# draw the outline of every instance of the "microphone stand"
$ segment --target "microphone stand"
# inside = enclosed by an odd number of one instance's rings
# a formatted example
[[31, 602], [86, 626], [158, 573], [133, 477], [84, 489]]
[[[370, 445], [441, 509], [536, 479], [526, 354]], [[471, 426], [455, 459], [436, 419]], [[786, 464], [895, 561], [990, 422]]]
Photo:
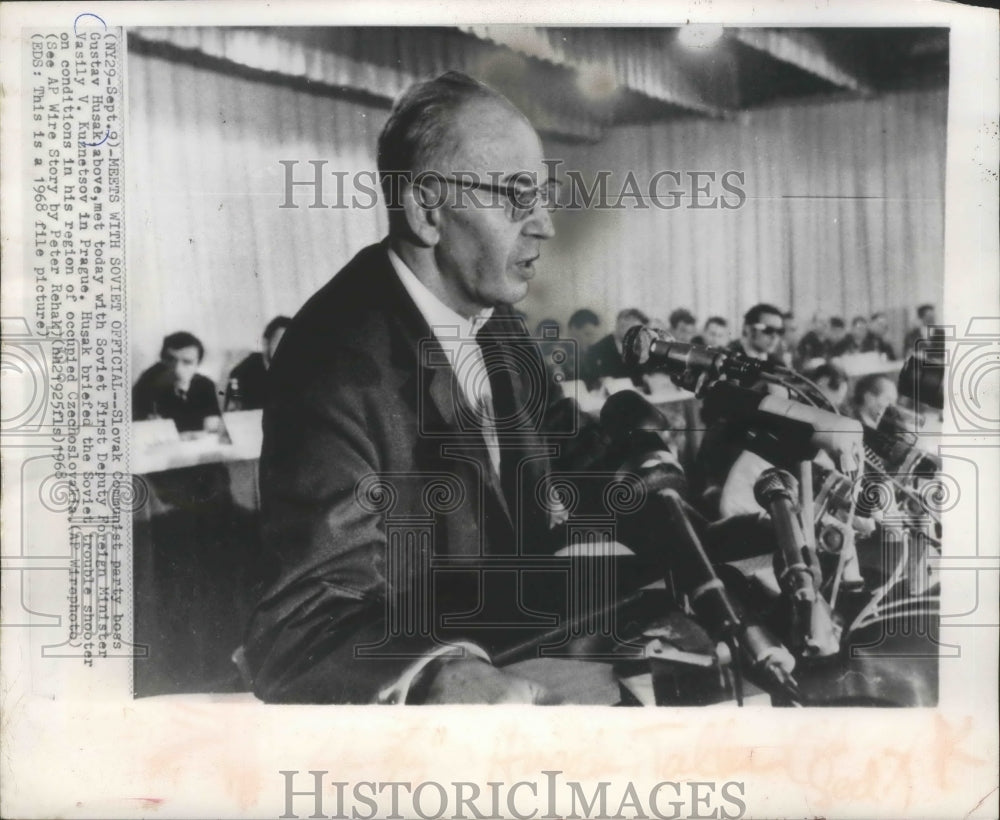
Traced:
[[812, 527], [803, 527], [793, 501], [797, 494], [794, 476], [783, 470], [771, 468], [762, 473], [754, 488], [754, 495], [759, 504], [769, 511], [778, 547], [775, 557], [780, 558], [781, 572], [777, 573], [779, 584], [792, 603], [792, 630], [795, 641], [794, 649], [804, 658], [821, 658], [835, 655], [839, 650], [839, 633], [833, 620], [829, 605], [819, 592], [822, 577], [817, 552], [810, 546], [805, 533]]
[[801, 696], [796, 682], [791, 673], [795, 661], [785, 648], [762, 625], [751, 623], [730, 598], [725, 586], [716, 573], [685, 511], [679, 496], [674, 490], [663, 490], [657, 494], [663, 506], [671, 530], [677, 537], [676, 545], [692, 608], [705, 624], [710, 635], [729, 649], [733, 670], [734, 695], [739, 706], [743, 706], [744, 659], [749, 659], [762, 688], [774, 698], [796, 705], [801, 705]]

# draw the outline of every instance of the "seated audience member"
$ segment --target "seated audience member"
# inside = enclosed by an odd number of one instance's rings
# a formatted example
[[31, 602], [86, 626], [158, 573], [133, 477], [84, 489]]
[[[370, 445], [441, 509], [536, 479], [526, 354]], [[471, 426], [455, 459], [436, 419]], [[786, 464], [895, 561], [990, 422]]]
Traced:
[[180, 432], [204, 430], [206, 419], [219, 416], [219, 409], [214, 381], [196, 372], [204, 356], [204, 347], [200, 340], [191, 333], [180, 331], [164, 337], [160, 355], [160, 361], [142, 373], [133, 388], [132, 401], [133, 420], [144, 420], [160, 418], [172, 419]]
[[[706, 428], [695, 462], [692, 479], [695, 486], [699, 488], [707, 511], [717, 514], [718, 497], [734, 465], [745, 449], [746, 429], [743, 425], [709, 415], [703, 406], [701, 416]], [[784, 366], [784, 362], [776, 354], [784, 329], [783, 311], [773, 305], [761, 302], [751, 307], [744, 315], [742, 335], [728, 346], [729, 351]], [[757, 391], [787, 395], [787, 391], [762, 379], [740, 380], [740, 386]]]
[[936, 315], [934, 306], [930, 304], [923, 304], [917, 308], [917, 315], [919, 324], [907, 333], [904, 343], [904, 356], [914, 351], [918, 342], [922, 340], [928, 340], [936, 335], [941, 337], [940, 331], [935, 334]]
[[251, 354], [233, 368], [229, 375], [225, 404], [226, 410], [242, 410], [261, 409], [265, 406], [267, 397], [267, 372], [283, 335], [292, 320], [286, 316], [278, 316], [270, 321], [263, 332], [261, 352]]
[[807, 367], [809, 363], [817, 359], [826, 359], [828, 355], [828, 340], [829, 326], [826, 317], [820, 313], [816, 313], [813, 317], [811, 328], [799, 341], [797, 350], [801, 365]]
[[695, 335], [696, 319], [694, 315], [688, 310], [684, 308], [678, 308], [670, 313], [668, 331], [678, 342], [686, 343], [690, 343]]
[[724, 348], [730, 344], [730, 332], [728, 323], [725, 318], [718, 316], [713, 316], [708, 319], [705, 324], [703, 334], [692, 341], [698, 344], [702, 344], [714, 347]]
[[854, 388], [853, 401], [855, 416], [864, 425], [871, 428], [877, 428], [882, 417], [888, 407], [896, 404], [898, 397], [896, 384], [893, 379], [883, 374], [870, 374], [859, 379]]
[[622, 341], [628, 329], [637, 324], [647, 325], [649, 321], [647, 315], [635, 308], [626, 308], [617, 315], [614, 331], [592, 345], [584, 359], [581, 371], [589, 389], [596, 389], [604, 378], [630, 378], [637, 387], [642, 385], [641, 373], [627, 365], [623, 359], [622, 350]]
[[569, 318], [567, 329], [567, 334], [570, 339], [575, 342], [576, 354], [581, 360], [593, 344], [597, 341], [601, 322], [597, 314], [591, 310], [584, 307], [575, 311]]
[[853, 318], [851, 323], [850, 334], [854, 341], [854, 352], [861, 352], [862, 346], [868, 333], [868, 322], [866, 317], [859, 315]]
[[829, 322], [828, 339], [828, 356], [834, 358], [858, 352], [858, 347], [852, 334], [848, 333], [843, 319], [839, 317], [832, 317]]
[[874, 312], [871, 317], [869, 323], [869, 331], [861, 347], [861, 352], [877, 352], [884, 355], [886, 359], [892, 361], [897, 358], [894, 349], [885, 337], [888, 332], [888, 320], [884, 312]]
[[770, 361], [778, 365], [784, 364], [777, 353], [780, 341], [784, 333], [784, 323], [782, 312], [774, 306], [766, 303], [759, 303], [750, 308], [744, 316], [742, 335], [729, 345], [729, 349], [746, 355], [752, 358]]
[[807, 378], [814, 382], [822, 393], [837, 410], [842, 410], [848, 394], [848, 378], [845, 372], [839, 367], [831, 363], [825, 363], [805, 374]]

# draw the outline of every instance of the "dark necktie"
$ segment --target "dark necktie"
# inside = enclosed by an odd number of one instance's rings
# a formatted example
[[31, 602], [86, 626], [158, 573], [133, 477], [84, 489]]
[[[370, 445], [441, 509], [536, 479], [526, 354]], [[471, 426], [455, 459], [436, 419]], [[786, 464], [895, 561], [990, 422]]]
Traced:
[[511, 513], [517, 509], [517, 494], [518, 466], [520, 459], [520, 449], [510, 441], [512, 423], [516, 415], [515, 396], [504, 348], [504, 340], [489, 332], [488, 328], [477, 337], [483, 356], [492, 394], [493, 408], [493, 423], [495, 427], [500, 450], [500, 471], [501, 487]]

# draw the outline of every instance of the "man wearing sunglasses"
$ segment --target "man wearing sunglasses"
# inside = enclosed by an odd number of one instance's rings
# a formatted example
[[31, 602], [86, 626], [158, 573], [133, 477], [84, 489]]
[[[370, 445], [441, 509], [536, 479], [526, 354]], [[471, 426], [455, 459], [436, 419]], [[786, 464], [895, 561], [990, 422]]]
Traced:
[[777, 352], [784, 333], [784, 319], [780, 309], [768, 303], [759, 303], [750, 308], [744, 316], [742, 336], [730, 344], [730, 349], [756, 359], [771, 361], [781, 366], [783, 362]]
[[[696, 478], [703, 486], [703, 503], [715, 514], [726, 515], [749, 511], [737, 507], [733, 500], [738, 504], [747, 499], [752, 503], [752, 482], [767, 465], [763, 460], [744, 451], [746, 443], [746, 430], [743, 425], [726, 419], [707, 415], [703, 410], [702, 419], [707, 426], [697, 456]], [[735, 353], [783, 366], [784, 361], [779, 352], [780, 343], [784, 334], [784, 318], [781, 310], [770, 303], [757, 303], [744, 314], [741, 337], [730, 342], [728, 349]], [[783, 397], [787, 396], [786, 389], [763, 380], [751, 379], [740, 382], [741, 386], [760, 392], [774, 393]], [[747, 492], [733, 492], [731, 480]]]
[[[383, 242], [364, 249], [311, 298], [291, 323], [271, 366], [260, 473], [264, 540], [281, 565], [278, 577], [255, 609], [243, 649], [255, 694], [272, 702], [546, 702], [542, 687], [492, 666], [488, 642], [462, 639], [477, 610], [499, 601], [516, 612], [516, 580], [510, 567], [494, 572], [501, 594], [494, 595], [479, 569], [486, 559], [554, 552], [553, 517], [538, 501], [548, 453], [537, 434], [549, 400], [544, 361], [511, 307], [527, 295], [544, 242], [554, 234], [549, 208], [553, 195], [538, 136], [525, 117], [502, 96], [464, 75], [453, 72], [409, 88], [396, 103], [378, 140], [378, 167], [389, 214], [389, 235]], [[430, 575], [443, 562], [453, 565], [451, 575]]]

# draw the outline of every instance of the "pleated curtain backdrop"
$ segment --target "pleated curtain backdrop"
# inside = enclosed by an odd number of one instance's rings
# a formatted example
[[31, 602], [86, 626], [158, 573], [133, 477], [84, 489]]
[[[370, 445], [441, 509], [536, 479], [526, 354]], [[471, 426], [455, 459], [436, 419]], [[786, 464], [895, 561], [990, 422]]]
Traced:
[[334, 202], [336, 171], [374, 170], [376, 138], [387, 113], [383, 110], [167, 60], [131, 54], [128, 66], [130, 111], [127, 156], [128, 281], [133, 375], [156, 359], [163, 335], [182, 328], [197, 334], [208, 348], [203, 371], [217, 379], [239, 355], [257, 347], [265, 323], [276, 314], [292, 314], [356, 252], [385, 234], [387, 222], [383, 209], [314, 209], [310, 192], [295, 193], [297, 208], [285, 209], [285, 169], [280, 160], [297, 160], [296, 179], [313, 179], [311, 160], [324, 160], [324, 199]]
[[[617, 128], [599, 145], [566, 147], [566, 166], [579, 168], [592, 179], [601, 169], [610, 171], [608, 190], [618, 192], [630, 171], [643, 187], [655, 173], [670, 170], [681, 173], [680, 188], [672, 177], [662, 178], [658, 188], [663, 203], [671, 203], [670, 191], [682, 190], [688, 198], [678, 209], [638, 208], [634, 197], [624, 198], [625, 209], [558, 213], [556, 223], [558, 234], [545, 261], [550, 276], [536, 279], [527, 312], [566, 318], [575, 307], [590, 306], [610, 320], [620, 307], [637, 306], [664, 319], [674, 307], [688, 307], [702, 320], [716, 313], [734, 322], [756, 301], [770, 301], [795, 311], [802, 322], [818, 310], [850, 320], [853, 315], [887, 310], [897, 349], [907, 328], [915, 322], [914, 307], [923, 302], [941, 303], [943, 295], [944, 190], [947, 93], [942, 91], [891, 94], [874, 99], [829, 101], [753, 111], [726, 122], [696, 120]], [[746, 201], [739, 209], [692, 209], [690, 171], [715, 173], [707, 199], [720, 196], [735, 201], [719, 184], [726, 171], [741, 172]]]
[[[564, 321], [576, 307], [592, 307], [610, 321], [621, 306], [638, 305], [658, 316], [685, 305], [702, 318], [716, 312], [734, 320], [754, 301], [768, 299], [806, 315], [818, 307], [844, 315], [889, 309], [895, 338], [901, 338], [914, 304], [940, 300], [942, 291], [944, 157], [947, 97], [944, 90], [894, 94], [866, 100], [830, 100], [750, 112], [728, 121], [688, 120], [613, 128], [595, 145], [546, 140], [547, 152], [588, 177], [605, 168], [613, 191], [630, 170], [642, 182], [660, 170], [742, 172], [747, 200], [738, 210], [638, 209], [630, 198], [625, 209], [556, 213], [557, 237], [549, 242], [531, 296], [521, 306], [533, 321], [549, 315]], [[128, 64], [129, 118], [126, 173], [129, 295], [133, 375], [155, 360], [163, 335], [182, 328], [198, 334], [209, 349], [203, 370], [218, 380], [239, 356], [257, 347], [263, 326], [274, 314], [291, 314], [360, 248], [383, 237], [387, 222], [382, 208], [313, 209], [308, 191], [296, 193], [297, 208], [284, 209], [284, 160], [297, 161], [296, 179], [311, 178], [310, 160], [326, 160], [326, 202], [333, 202], [334, 170], [351, 173], [375, 169], [375, 141], [388, 112], [382, 101], [350, 101], [350, 94], [314, 93], [273, 78], [243, 75], [211, 62], [177, 60], [131, 50]]]

